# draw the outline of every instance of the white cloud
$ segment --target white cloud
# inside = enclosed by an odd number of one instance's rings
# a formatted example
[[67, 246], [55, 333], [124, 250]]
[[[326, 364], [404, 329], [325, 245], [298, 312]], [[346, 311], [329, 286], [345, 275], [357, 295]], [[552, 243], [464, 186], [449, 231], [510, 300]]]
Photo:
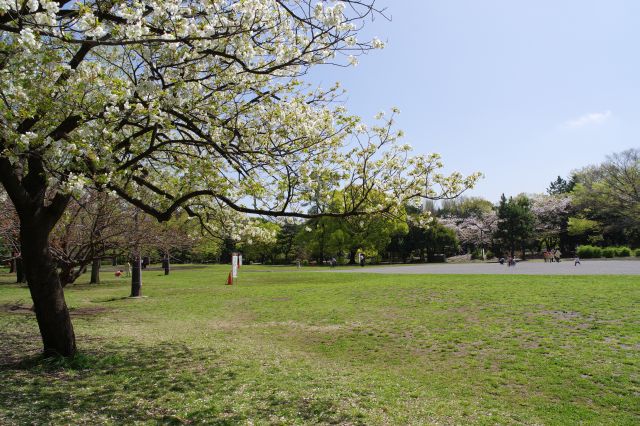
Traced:
[[605, 123], [612, 116], [612, 112], [609, 110], [603, 112], [589, 113], [575, 119], [565, 122], [563, 126], [570, 128], [581, 128], [590, 125], [599, 125]]

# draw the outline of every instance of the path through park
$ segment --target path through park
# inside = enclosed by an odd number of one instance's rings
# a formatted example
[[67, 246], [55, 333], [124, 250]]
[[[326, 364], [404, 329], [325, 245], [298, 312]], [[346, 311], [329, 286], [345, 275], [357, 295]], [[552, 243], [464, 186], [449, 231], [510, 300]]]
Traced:
[[368, 266], [364, 268], [336, 269], [331, 271], [348, 273], [361, 272], [387, 274], [508, 274], [535, 275], [640, 275], [640, 261], [630, 260], [582, 260], [580, 265], [575, 266], [572, 259], [568, 259], [559, 263], [547, 263], [534, 261], [530, 262], [520, 262], [514, 267], [509, 267], [498, 263], [436, 264], [428, 264], [385, 266]]

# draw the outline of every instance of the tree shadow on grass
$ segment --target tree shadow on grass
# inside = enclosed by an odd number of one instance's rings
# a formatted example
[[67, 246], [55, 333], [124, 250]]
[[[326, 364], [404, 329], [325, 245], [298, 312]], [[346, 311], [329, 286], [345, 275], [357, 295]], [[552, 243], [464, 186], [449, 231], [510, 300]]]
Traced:
[[151, 346], [135, 343], [110, 343], [100, 339], [81, 339], [86, 348], [73, 359], [44, 359], [39, 353], [40, 340], [38, 335], [21, 327], [0, 331], [0, 365], [0, 424], [128, 424], [140, 422], [155, 424], [198, 424], [229, 425], [257, 421], [263, 423], [279, 423], [362, 423], [358, 417], [353, 418], [338, 409], [334, 400], [313, 398], [294, 393], [286, 397], [279, 396], [277, 389], [278, 377], [268, 377], [266, 385], [253, 377], [254, 371], [250, 365], [223, 361], [215, 349], [195, 351], [182, 344], [162, 343]]
[[[0, 379], [4, 385], [0, 389], [0, 423], [30, 424], [34, 422], [45, 424], [90, 422], [94, 424], [107, 423], [126, 424], [134, 422], [145, 422], [173, 424], [191, 423], [177, 402], [183, 398], [182, 392], [195, 390], [200, 386], [194, 379], [193, 368], [198, 369], [199, 359], [184, 346], [163, 344], [152, 347], [130, 344], [125, 346], [103, 345], [95, 341], [90, 344], [90, 348], [81, 352], [74, 359], [54, 358], [43, 358], [34, 348], [34, 341], [39, 342], [39, 336], [0, 330], [0, 341], [9, 343], [12, 347], [0, 352]], [[237, 384], [228, 381], [224, 386], [226, 391], [232, 391]], [[215, 377], [218, 372], [206, 371]]]
[[[14, 314], [35, 315], [33, 305], [29, 300], [29, 304], [24, 299], [20, 299], [9, 303], [0, 304], [0, 312], [4, 312]], [[77, 317], [83, 317], [100, 315], [110, 310], [110, 308], [98, 306], [91, 306], [87, 307], [69, 307], [69, 312], [72, 318]]]

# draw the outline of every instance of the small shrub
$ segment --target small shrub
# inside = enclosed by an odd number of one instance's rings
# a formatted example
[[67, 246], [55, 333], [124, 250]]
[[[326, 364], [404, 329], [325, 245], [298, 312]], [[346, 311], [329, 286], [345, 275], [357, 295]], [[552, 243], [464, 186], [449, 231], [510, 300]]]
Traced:
[[579, 247], [577, 251], [577, 255], [582, 258], [588, 259], [589, 258], [598, 258], [602, 256], [602, 249], [599, 247], [588, 245], [584, 245]]
[[640, 257], [640, 249], [636, 249], [635, 254], [636, 257]]
[[476, 248], [471, 254], [471, 259], [478, 259], [482, 260], [482, 250], [478, 248]]
[[616, 256], [621, 257], [627, 257], [631, 256], [631, 250], [627, 247], [617, 247], [615, 251], [616, 251]]
[[611, 247], [607, 247], [602, 250], [602, 256], [606, 258], [613, 258], [615, 254], [615, 248]]

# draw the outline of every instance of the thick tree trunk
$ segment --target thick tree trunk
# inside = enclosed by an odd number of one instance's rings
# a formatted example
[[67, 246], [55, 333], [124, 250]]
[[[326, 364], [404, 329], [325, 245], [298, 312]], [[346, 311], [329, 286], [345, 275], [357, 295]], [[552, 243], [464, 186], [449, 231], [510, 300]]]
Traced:
[[98, 259], [93, 259], [92, 264], [91, 275], [90, 284], [100, 284], [100, 273], [101, 259], [97, 258]]
[[162, 266], [164, 270], [164, 275], [169, 275], [170, 271], [170, 260], [168, 255], [167, 255], [163, 258], [162, 262]]
[[55, 263], [50, 255], [48, 240], [49, 228], [45, 225], [40, 226], [31, 218], [26, 220], [21, 220], [21, 234], [22, 256], [30, 292], [34, 303], [34, 308], [43, 343], [45, 356], [62, 356], [69, 357], [76, 354], [76, 345], [74, 332]]
[[131, 279], [132, 277], [131, 286], [131, 292], [130, 297], [139, 297], [142, 295], [141, 286], [142, 282], [141, 281], [141, 261], [140, 257], [134, 257], [132, 264], [132, 270]]
[[356, 251], [352, 249], [352, 250], [349, 251], [349, 265], [353, 265], [356, 264]]
[[26, 163], [29, 172], [24, 175], [4, 157], [0, 156], [0, 182], [13, 202], [20, 221], [21, 257], [43, 343], [45, 356], [52, 356], [56, 355], [68, 357], [74, 356], [76, 352], [76, 345], [74, 333], [56, 265], [49, 250], [49, 235], [68, 205], [71, 195], [54, 191], [47, 197], [47, 174], [40, 154], [36, 155], [36, 151], [30, 151]]
[[22, 258], [19, 258], [15, 259], [16, 281], [18, 283], [26, 283], [27, 281], [27, 277], [25, 271], [24, 262]]

